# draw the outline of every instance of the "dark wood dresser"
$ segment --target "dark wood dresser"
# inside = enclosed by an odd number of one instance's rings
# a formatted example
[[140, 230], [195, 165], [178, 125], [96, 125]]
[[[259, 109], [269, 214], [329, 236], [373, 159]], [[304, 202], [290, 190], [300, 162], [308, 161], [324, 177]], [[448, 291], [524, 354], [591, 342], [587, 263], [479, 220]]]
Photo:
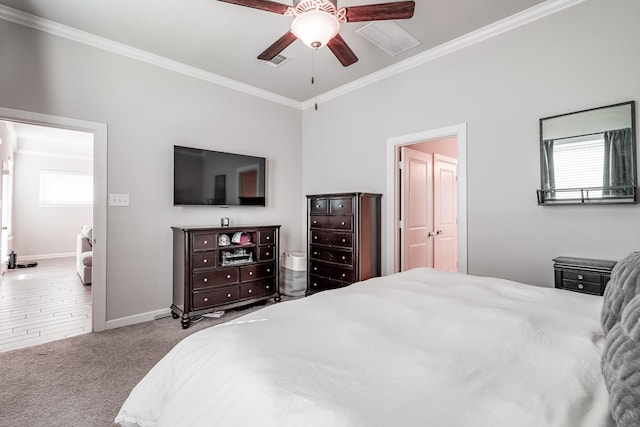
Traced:
[[568, 257], [567, 257], [562, 256], [553, 259], [554, 263], [555, 287], [568, 290], [597, 295], [603, 295], [606, 285], [610, 279], [611, 271], [617, 262], [613, 261]]
[[358, 281], [381, 275], [381, 194], [357, 193], [337, 193], [329, 194], [307, 195], [308, 217], [307, 260], [308, 260], [307, 295], [320, 291], [342, 287]]
[[173, 227], [173, 302], [171, 309], [174, 318], [181, 318], [182, 327], [186, 329], [190, 324], [192, 316], [228, 309], [274, 298], [276, 302], [280, 300], [279, 285], [279, 225], [271, 226], [205, 227]]

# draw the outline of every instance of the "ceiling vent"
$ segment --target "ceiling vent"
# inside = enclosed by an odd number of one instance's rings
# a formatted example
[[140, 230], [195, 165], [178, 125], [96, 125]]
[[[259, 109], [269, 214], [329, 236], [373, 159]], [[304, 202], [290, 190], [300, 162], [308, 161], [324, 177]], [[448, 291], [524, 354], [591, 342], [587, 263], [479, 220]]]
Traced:
[[388, 20], [384, 21], [375, 21], [357, 30], [360, 35], [389, 54], [394, 56], [420, 45], [420, 42], [399, 25], [392, 21]]
[[273, 68], [277, 68], [281, 66], [292, 59], [281, 54], [278, 54], [272, 59], [268, 61], [261, 61], [264, 63], [269, 66]]

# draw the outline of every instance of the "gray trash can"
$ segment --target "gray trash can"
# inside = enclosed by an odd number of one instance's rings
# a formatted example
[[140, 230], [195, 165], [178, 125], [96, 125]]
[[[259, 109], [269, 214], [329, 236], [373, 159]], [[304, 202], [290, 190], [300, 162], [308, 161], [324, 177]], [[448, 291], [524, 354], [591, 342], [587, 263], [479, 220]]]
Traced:
[[307, 271], [306, 253], [302, 252], [286, 252], [282, 254], [281, 263], [280, 286], [281, 293], [287, 296], [296, 297], [304, 296], [306, 291], [306, 269]]

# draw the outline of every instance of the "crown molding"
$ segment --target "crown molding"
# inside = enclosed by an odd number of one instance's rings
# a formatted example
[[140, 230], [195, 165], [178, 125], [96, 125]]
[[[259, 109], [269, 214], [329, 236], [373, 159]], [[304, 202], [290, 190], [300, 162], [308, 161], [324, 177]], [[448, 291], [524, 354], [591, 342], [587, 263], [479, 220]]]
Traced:
[[[524, 25], [584, 2], [588, 0], [549, 0], [545, 2], [471, 32], [402, 61], [337, 88], [319, 95], [317, 99], [318, 103], [331, 100], [416, 67], [499, 35]], [[313, 108], [316, 102], [315, 98], [302, 102], [302, 110]]]
[[[194, 67], [117, 42], [5, 6], [0, 4], [0, 18], [107, 51], [147, 63], [195, 78], [297, 109], [305, 110], [314, 107], [316, 98], [301, 102]], [[588, 0], [549, 0], [540, 4], [469, 33], [354, 81], [317, 96], [317, 102], [326, 102], [434, 60], [504, 33], [581, 3]]]
[[301, 110], [301, 102], [249, 85], [176, 61], [102, 37], [33, 15], [2, 5], [0, 5], [0, 18], [9, 21], [45, 32], [103, 50], [147, 63], [211, 83]]

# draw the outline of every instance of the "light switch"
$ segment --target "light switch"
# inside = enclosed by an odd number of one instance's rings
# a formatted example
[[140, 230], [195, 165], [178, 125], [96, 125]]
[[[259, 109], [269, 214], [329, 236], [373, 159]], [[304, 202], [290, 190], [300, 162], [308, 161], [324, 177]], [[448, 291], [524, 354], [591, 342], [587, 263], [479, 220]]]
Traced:
[[110, 193], [109, 198], [109, 206], [129, 206], [129, 194], [120, 194]]

